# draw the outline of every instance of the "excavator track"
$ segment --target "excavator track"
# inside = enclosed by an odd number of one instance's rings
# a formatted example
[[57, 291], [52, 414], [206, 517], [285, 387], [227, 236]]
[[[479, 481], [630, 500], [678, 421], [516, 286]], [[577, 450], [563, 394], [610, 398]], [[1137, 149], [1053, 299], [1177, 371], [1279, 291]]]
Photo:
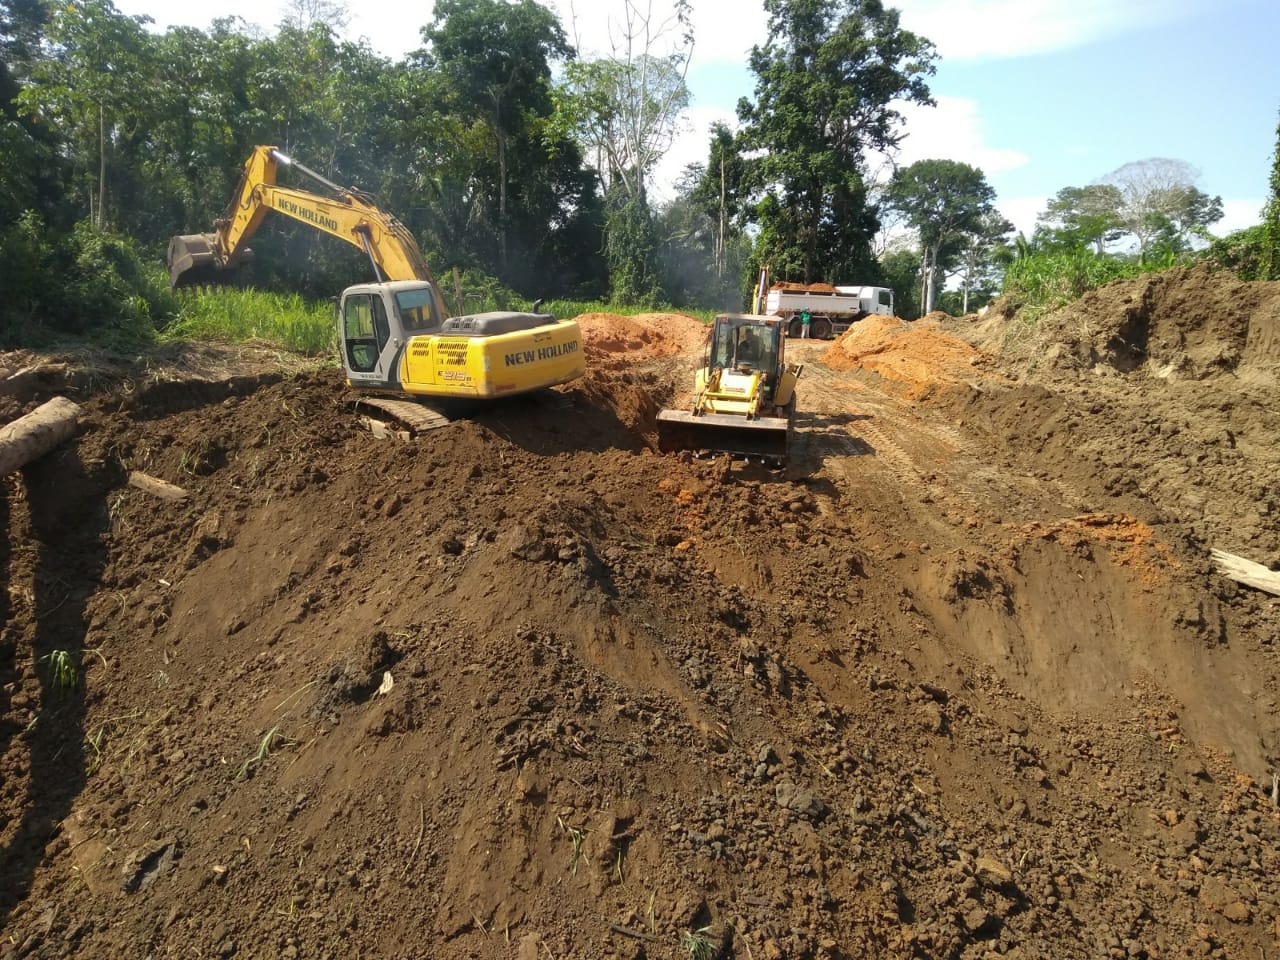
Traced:
[[359, 412], [362, 408], [375, 410], [392, 419], [416, 436], [448, 425], [451, 421], [445, 414], [423, 402], [370, 396], [363, 396], [353, 401], [353, 407]]

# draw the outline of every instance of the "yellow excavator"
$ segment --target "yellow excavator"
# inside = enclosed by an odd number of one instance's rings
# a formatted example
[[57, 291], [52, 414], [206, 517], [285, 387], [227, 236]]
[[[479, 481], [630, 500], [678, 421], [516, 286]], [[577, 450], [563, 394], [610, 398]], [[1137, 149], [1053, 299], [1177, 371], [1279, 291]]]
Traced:
[[795, 385], [804, 367], [785, 363], [785, 320], [779, 317], [747, 314], [723, 314], [716, 316], [707, 343], [703, 364], [696, 374], [693, 402], [688, 410], [662, 409], [657, 420], [659, 449], [664, 452], [690, 450], [699, 453], [722, 453], [782, 466], [787, 462], [794, 426], [796, 403]]
[[[238, 268], [253, 257], [247, 244], [271, 209], [361, 248], [370, 259], [377, 282], [351, 286], [342, 292], [337, 315], [337, 335], [347, 383], [362, 391], [409, 398], [489, 399], [530, 392], [581, 378], [586, 367], [578, 323], [540, 313], [498, 312], [452, 317], [411, 232], [362, 190], [341, 187], [283, 154], [274, 146], [257, 146], [245, 165], [243, 176], [224, 217], [216, 222], [214, 233], [174, 236], [167, 253], [172, 288], [230, 282]], [[322, 185], [331, 195], [325, 196], [277, 184], [279, 167], [290, 166]]]

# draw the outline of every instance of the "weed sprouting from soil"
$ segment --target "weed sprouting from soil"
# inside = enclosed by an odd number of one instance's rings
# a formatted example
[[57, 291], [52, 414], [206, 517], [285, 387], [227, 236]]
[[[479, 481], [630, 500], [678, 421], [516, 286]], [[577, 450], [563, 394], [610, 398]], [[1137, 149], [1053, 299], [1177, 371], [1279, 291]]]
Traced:
[[681, 947], [692, 960], [713, 960], [716, 954], [715, 945], [709, 934], [709, 928], [704, 927], [694, 931], [684, 931], [681, 936]]
[[557, 822], [562, 830], [569, 836], [572, 846], [572, 858], [570, 868], [570, 874], [576, 876], [578, 867], [582, 854], [586, 831], [570, 826], [561, 817], [557, 817]]
[[279, 733], [279, 724], [270, 728], [263, 737], [259, 744], [258, 750], [243, 763], [232, 778], [237, 781], [249, 778], [256, 767], [260, 765], [269, 757], [274, 746], [278, 744], [293, 742]]
[[78, 679], [78, 669], [70, 651], [63, 649], [57, 649], [40, 658], [40, 662], [44, 664], [48, 674], [49, 681], [54, 688], [61, 692], [67, 692], [76, 686]]

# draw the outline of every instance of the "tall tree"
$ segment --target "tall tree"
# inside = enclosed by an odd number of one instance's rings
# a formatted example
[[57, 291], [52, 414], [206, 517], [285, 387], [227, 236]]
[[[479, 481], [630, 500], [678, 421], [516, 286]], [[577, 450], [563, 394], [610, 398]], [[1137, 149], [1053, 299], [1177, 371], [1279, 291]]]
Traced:
[[879, 225], [865, 183], [868, 152], [892, 152], [904, 136], [894, 102], [932, 103], [924, 77], [933, 73], [934, 49], [928, 41], [899, 27], [899, 13], [875, 0], [764, 0], [769, 22], [766, 43], [753, 48], [749, 62], [756, 79], [754, 100], [742, 99], [738, 107], [744, 149], [755, 154], [750, 178], [757, 200], [751, 217], [759, 224], [758, 259], [769, 262], [776, 272], [805, 280], [854, 280], [860, 269], [872, 270], [871, 241]]
[[531, 117], [547, 118], [553, 110], [550, 89], [552, 61], [569, 58], [574, 54], [554, 13], [533, 0], [436, 0], [433, 22], [421, 31], [428, 47], [414, 55], [419, 64], [439, 71], [450, 108], [459, 115], [482, 117], [492, 141], [497, 170], [497, 232], [501, 264], [507, 266], [509, 217], [508, 201], [511, 173], [511, 141], [526, 132]]
[[606, 189], [619, 182], [629, 197], [646, 198], [648, 183], [658, 161], [671, 148], [682, 113], [690, 103], [686, 79], [694, 43], [690, 25], [691, 11], [687, 0], [677, 0], [669, 17], [655, 21], [650, 3], [643, 6], [636, 0], [623, 0], [621, 20], [611, 21], [613, 49], [607, 58], [567, 64], [562, 104], [589, 157], [593, 154]]
[[143, 28], [150, 18], [122, 16], [110, 0], [72, 0], [55, 6], [45, 35], [53, 54], [34, 63], [31, 73], [32, 84], [19, 95], [20, 103], [63, 131], [70, 144], [74, 171], [80, 188], [84, 191], [91, 219], [98, 229], [105, 227], [107, 216], [109, 158], [116, 143], [146, 116], [146, 103], [152, 92], [137, 80], [152, 73], [146, 61], [152, 49]]
[[[930, 159], [917, 162], [896, 172], [888, 192], [888, 202], [901, 211], [918, 236], [921, 254], [923, 313], [933, 310], [940, 273], [948, 263], [944, 254], [957, 255], [963, 249], [962, 238], [994, 229], [992, 217], [995, 193], [980, 169], [957, 161], [941, 159]], [[1000, 235], [1007, 232], [1012, 226], [1005, 226]]]
[[962, 314], [968, 314], [972, 308], [976, 309], [990, 300], [998, 291], [1001, 272], [996, 252], [1015, 227], [997, 211], [993, 209], [983, 212], [974, 229], [962, 234], [956, 272], [961, 284], [961, 302], [960, 307]]
[[750, 253], [751, 241], [733, 221], [735, 155], [719, 148], [732, 144], [732, 135], [723, 129], [728, 141], [713, 136], [711, 155], [712, 169], [700, 164], [690, 164], [676, 184], [676, 197], [660, 209], [657, 223], [662, 247], [662, 291], [667, 302], [721, 310], [740, 311], [743, 305], [742, 278]]
[[607, 251], [615, 302], [651, 302], [658, 296], [659, 268], [654, 258], [661, 243], [653, 233], [656, 221], [649, 204], [649, 187], [657, 162], [669, 151], [690, 98], [686, 78], [693, 49], [688, 0], [676, 0], [669, 14], [658, 18], [648, 0], [622, 0], [620, 18], [610, 19], [611, 52], [604, 58], [568, 64], [558, 98], [560, 123], [575, 133], [587, 157], [593, 161], [605, 186]]
[[922, 315], [920, 299], [920, 257], [918, 251], [900, 242], [885, 249], [880, 258], [882, 284], [894, 290], [895, 311], [899, 317], [908, 318]]
[[1268, 201], [1263, 213], [1263, 246], [1260, 262], [1260, 279], [1280, 279], [1280, 122], [1277, 123], [1276, 142], [1270, 177]]
[[1115, 187], [1121, 194], [1119, 214], [1123, 228], [1137, 239], [1140, 259], [1145, 259], [1153, 240], [1162, 235], [1167, 238], [1171, 233], [1182, 241], [1188, 239], [1190, 229], [1206, 227], [1222, 217], [1221, 197], [1209, 198], [1196, 188], [1197, 171], [1184, 161], [1165, 158], [1149, 158], [1126, 164], [1104, 177], [1100, 182]]
[[37, 55], [44, 26], [48, 18], [48, 3], [44, 0], [0, 0], [0, 74], [15, 73], [24, 76], [28, 74], [31, 61]]
[[1083, 187], [1065, 187], [1049, 200], [1046, 208], [1037, 218], [1037, 233], [1046, 244], [1071, 248], [1092, 246], [1099, 255], [1104, 254], [1106, 244], [1118, 240], [1124, 232], [1120, 211], [1123, 203], [1123, 197], [1118, 187], [1110, 184], [1093, 184]]
[[692, 184], [689, 193], [690, 202], [715, 220], [715, 235], [713, 257], [717, 278], [723, 279], [726, 273], [729, 248], [743, 235], [740, 222], [743, 218], [746, 181], [746, 161], [741, 152], [737, 139], [725, 123], [716, 122], [711, 128], [708, 163], [702, 169], [700, 178]]
[[286, 0], [282, 9], [284, 15], [280, 26], [304, 31], [315, 24], [323, 24], [335, 32], [345, 31], [351, 20], [351, 12], [345, 0]]
[[1163, 199], [1162, 209], [1151, 217], [1156, 227], [1153, 242], [1154, 247], [1170, 254], [1178, 254], [1190, 249], [1195, 241], [1207, 242], [1211, 238], [1207, 227], [1223, 218], [1224, 212], [1221, 197], [1211, 197], [1194, 186], [1185, 185], [1170, 189]]
[[47, 124], [36, 123], [29, 110], [22, 109], [15, 101], [29, 75], [39, 47], [47, 11], [43, 0], [0, 0], [0, 155], [5, 159], [0, 165], [0, 226], [11, 224], [26, 210], [37, 210], [44, 218], [56, 213], [56, 201], [60, 199], [62, 170], [57, 155], [57, 139]]

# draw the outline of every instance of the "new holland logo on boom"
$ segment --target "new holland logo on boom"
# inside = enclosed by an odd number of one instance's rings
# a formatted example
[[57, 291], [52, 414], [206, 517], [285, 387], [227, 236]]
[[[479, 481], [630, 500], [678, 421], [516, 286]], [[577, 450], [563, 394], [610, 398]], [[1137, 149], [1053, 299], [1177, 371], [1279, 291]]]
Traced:
[[336, 219], [325, 216], [311, 209], [297, 204], [283, 198], [276, 198], [277, 208], [290, 215], [309, 222], [322, 229], [332, 232], [337, 232], [339, 228]]

